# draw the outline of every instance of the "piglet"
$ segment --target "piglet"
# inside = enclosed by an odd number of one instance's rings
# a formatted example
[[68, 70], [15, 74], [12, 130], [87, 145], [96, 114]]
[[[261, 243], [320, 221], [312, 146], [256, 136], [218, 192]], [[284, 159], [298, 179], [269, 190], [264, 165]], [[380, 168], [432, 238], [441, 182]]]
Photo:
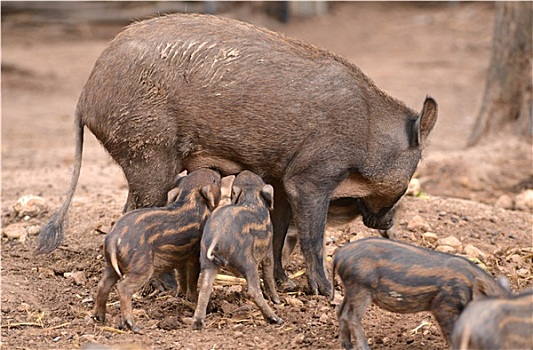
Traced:
[[212, 290], [214, 279], [220, 268], [224, 267], [236, 274], [244, 276], [247, 281], [249, 295], [262, 312], [264, 318], [272, 323], [283, 323], [282, 319], [275, 314], [264, 299], [261, 291], [258, 267], [261, 263], [266, 293], [274, 303], [279, 303], [279, 297], [275, 288], [273, 272], [272, 227], [269, 210], [273, 210], [273, 186], [265, 184], [259, 176], [249, 171], [243, 171], [236, 176], [233, 183], [232, 204], [220, 207], [216, 209], [206, 223], [201, 241], [201, 249], [200, 260], [202, 275], [202, 281], [197, 304], [193, 319], [193, 329], [198, 330], [204, 328], [207, 306]]
[[[481, 296], [506, 296], [509, 292], [507, 280], [497, 281], [489, 274], [467, 259], [459, 256], [435, 251], [409, 244], [381, 238], [365, 238], [345, 245], [336, 252], [333, 263], [332, 276], [333, 281], [337, 270], [344, 287], [344, 298], [337, 312], [339, 322], [341, 343], [344, 349], [353, 349], [352, 339], [356, 342], [357, 349], [369, 349], [361, 321], [367, 308], [371, 302], [386, 310], [401, 313], [413, 313], [430, 310], [438, 322], [447, 341], [451, 340], [454, 323], [461, 312], [472, 299]], [[331, 294], [333, 301], [334, 287]]]
[[468, 349], [475, 350], [520, 349], [533, 349], [533, 288], [506, 298], [489, 298], [471, 302], [462, 313], [455, 324], [452, 337], [452, 348], [464, 350]]
[[138, 209], [127, 213], [117, 221], [111, 232], [105, 237], [104, 248], [106, 264], [103, 276], [97, 288], [94, 318], [100, 321], [105, 322], [106, 304], [111, 288], [122, 278], [117, 287], [122, 313], [122, 325], [138, 333], [141, 329], [133, 323], [131, 295], [147, 282], [152, 275], [156, 276], [174, 269], [178, 270], [180, 290], [192, 301], [197, 301], [197, 284], [200, 271], [199, 264], [200, 240], [202, 231], [209, 214], [218, 204], [220, 197], [220, 176], [218, 172], [207, 169], [200, 169], [178, 179], [176, 198], [174, 202], [166, 207]]

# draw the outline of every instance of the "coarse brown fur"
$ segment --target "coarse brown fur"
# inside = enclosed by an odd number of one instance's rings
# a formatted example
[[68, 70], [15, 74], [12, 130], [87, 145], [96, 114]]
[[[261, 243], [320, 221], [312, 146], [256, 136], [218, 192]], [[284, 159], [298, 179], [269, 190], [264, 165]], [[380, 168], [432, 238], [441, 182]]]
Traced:
[[60, 244], [63, 236], [62, 225], [78, 180], [83, 142], [83, 127], [87, 126], [124, 171], [130, 189], [124, 210], [163, 205], [176, 175], [184, 169], [191, 171], [199, 167], [217, 168], [225, 175], [251, 170], [273, 185], [276, 192], [276, 210], [272, 213], [275, 274], [278, 281], [287, 282], [288, 278], [281, 266], [282, 246], [292, 218], [300, 234], [301, 247], [306, 260], [308, 284], [312, 293], [330, 294], [330, 284], [323, 265], [323, 237], [329, 200], [339, 196], [357, 198], [365, 225], [386, 230], [392, 226], [395, 204], [405, 191], [421, 157], [422, 150], [437, 118], [437, 104], [432, 98], [426, 97], [420, 114], [383, 92], [358, 68], [337, 55], [274, 32], [232, 19], [196, 14], [176, 14], [147, 20], [130, 25], [111, 42], [98, 59], [80, 97], [76, 110], [76, 157], [72, 179], [66, 201], [39, 235], [38, 253], [50, 252]]
[[206, 310], [212, 290], [214, 279], [219, 269], [223, 267], [245, 277], [248, 285], [248, 294], [261, 311], [265, 319], [272, 323], [282, 323], [282, 319], [277, 316], [268, 305], [264, 299], [261, 291], [258, 267], [262, 267], [264, 284], [266, 293], [274, 303], [279, 303], [279, 297], [275, 288], [273, 271], [272, 228], [269, 212], [272, 208], [273, 202], [273, 189], [271, 185], [266, 185], [259, 176], [249, 171], [243, 171], [236, 176], [233, 186], [232, 204], [217, 208], [207, 222], [202, 236], [200, 261], [202, 274], [202, 282], [199, 294], [197, 307], [194, 316], [193, 329], [199, 330], [203, 328], [205, 322]]
[[103, 277], [99, 283], [95, 299], [94, 315], [97, 320], [105, 321], [106, 304], [110, 290], [118, 282], [117, 289], [120, 300], [122, 316], [122, 324], [135, 331], [139, 331], [133, 320], [131, 300], [132, 294], [150, 279], [153, 275], [157, 276], [163, 273], [178, 269], [180, 294], [186, 294], [191, 301], [197, 301], [197, 283], [200, 271], [199, 258], [201, 233], [208, 216], [218, 203], [220, 196], [220, 175], [215, 171], [207, 169], [199, 169], [178, 180], [179, 192], [175, 201], [167, 207], [137, 209], [126, 214], [118, 220], [112, 230], [106, 237], [104, 245], [106, 264]]
[[489, 274], [469, 260], [459, 256], [435, 251], [409, 244], [380, 238], [366, 238], [348, 244], [340, 248], [335, 254], [332, 270], [332, 278], [338, 273], [342, 282], [345, 297], [338, 309], [341, 345], [346, 349], [353, 349], [354, 340], [358, 349], [368, 349], [367, 341], [361, 324], [361, 320], [368, 306], [371, 302], [386, 310], [401, 313], [412, 313], [429, 310], [435, 317], [446, 339], [450, 341], [454, 323], [462, 311], [471, 300], [480, 296], [507, 296], [509, 291], [504, 284], [497, 281]]
[[471, 302], [462, 313], [455, 325], [452, 337], [452, 349], [468, 350], [533, 349], [533, 288], [505, 298], [489, 298]]

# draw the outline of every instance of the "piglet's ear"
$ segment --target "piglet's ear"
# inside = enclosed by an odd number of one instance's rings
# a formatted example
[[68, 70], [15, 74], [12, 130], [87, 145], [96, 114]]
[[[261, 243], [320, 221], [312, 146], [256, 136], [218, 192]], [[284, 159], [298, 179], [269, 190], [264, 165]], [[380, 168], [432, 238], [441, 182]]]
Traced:
[[203, 196], [207, 201], [208, 206], [209, 210], [213, 211], [215, 208], [217, 204], [217, 198], [215, 190], [213, 185], [206, 185], [202, 187], [201, 192]]
[[274, 190], [272, 186], [268, 184], [264, 186], [263, 187], [261, 191], [261, 195], [264, 199], [266, 202], [269, 209], [269, 210], [273, 210], [274, 208]]
[[238, 199], [242, 192], [242, 190], [241, 188], [237, 186], [233, 186], [232, 191], [231, 200], [231, 204], [233, 204], [233, 205], [237, 203]]
[[432, 97], [427, 96], [424, 102], [422, 110], [417, 120], [415, 121], [413, 129], [414, 142], [416, 146], [424, 146], [427, 138], [435, 125], [437, 120], [438, 108], [436, 101]]
[[167, 197], [167, 205], [169, 205], [171, 204], [177, 199], [181, 192], [181, 190], [179, 187], [175, 187], [168, 192]]

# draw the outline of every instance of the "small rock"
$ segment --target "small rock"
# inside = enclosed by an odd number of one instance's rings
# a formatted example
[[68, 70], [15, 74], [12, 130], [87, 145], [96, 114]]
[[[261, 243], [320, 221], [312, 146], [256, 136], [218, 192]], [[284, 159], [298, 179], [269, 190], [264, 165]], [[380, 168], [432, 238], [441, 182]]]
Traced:
[[408, 188], [406, 192], [406, 195], [412, 196], [416, 196], [419, 192], [420, 194], [421, 188], [420, 182], [418, 179], [414, 178], [412, 178], [409, 183]]
[[299, 345], [304, 341], [305, 337], [306, 336], [302, 333], [296, 335], [291, 342], [291, 347], [293, 348], [297, 348], [301, 347]]
[[26, 227], [26, 230], [29, 235], [35, 235], [39, 234], [41, 230], [41, 226], [39, 225], [31, 225]]
[[482, 251], [476, 247], [472, 245], [467, 245], [464, 249], [464, 254], [469, 257], [473, 258], [477, 258], [481, 260], [483, 260], [486, 258], [486, 254]]
[[6, 227], [2, 230], [2, 234], [9, 239], [17, 239], [21, 242], [24, 243], [27, 237], [28, 233], [26, 229], [27, 224], [23, 223], [15, 223]]
[[31, 217], [35, 217], [44, 212], [48, 211], [48, 206], [44, 198], [38, 196], [32, 195], [25, 195], [27, 196], [20, 197], [17, 201], [14, 206], [14, 210], [17, 214], [18, 217], [23, 217], [27, 216]]
[[533, 191], [532, 189], [528, 189], [514, 197], [514, 207], [516, 210], [525, 211], [529, 211], [533, 210]]
[[90, 334], [83, 334], [85, 335], [81, 335], [79, 339], [81, 343], [82, 342], [94, 342], [96, 341], [96, 337], [94, 335]]
[[449, 236], [438, 240], [437, 243], [440, 247], [441, 245], [445, 246], [449, 246], [455, 248], [456, 251], [461, 251], [462, 249], [462, 244], [461, 242], [457, 237], [453, 236]]
[[523, 268], [516, 270], [516, 273], [519, 277], [524, 278], [528, 277], [530, 273], [529, 269]]
[[434, 249], [437, 251], [439, 251], [441, 252], [453, 254], [457, 253], [457, 249], [453, 247], [446, 245], [440, 245]]
[[420, 230], [426, 232], [431, 230], [431, 229], [428, 223], [419, 215], [415, 215], [409, 220], [408, 221], [407, 225], [407, 229], [411, 231], [415, 231]]
[[495, 206], [506, 209], [513, 209], [514, 205], [513, 200], [509, 195], [505, 194], [503, 194], [503, 195], [499, 197], [495, 203]]
[[227, 293], [238, 293], [238, 294], [242, 293], [243, 289], [241, 285], [232, 285], [227, 288]]
[[73, 280], [76, 285], [85, 285], [86, 281], [86, 277], [84, 272], [82, 271], [77, 271], [73, 272], [68, 272], [64, 273], [64, 277], [68, 278]]
[[438, 240], [438, 236], [435, 233], [431, 232], [427, 232], [423, 234], [422, 233], [423, 240], [431, 244], [435, 244]]
[[293, 307], [299, 308], [303, 306], [304, 305], [303, 302], [296, 298], [289, 296], [288, 295], [285, 299], [287, 304]]
[[517, 264], [521, 264], [523, 261], [521, 256], [517, 254], [512, 254], [512, 255], [508, 257], [508, 260]]
[[330, 316], [328, 314], [324, 313], [322, 313], [319, 318], [320, 322], [325, 324], [329, 323], [330, 319]]

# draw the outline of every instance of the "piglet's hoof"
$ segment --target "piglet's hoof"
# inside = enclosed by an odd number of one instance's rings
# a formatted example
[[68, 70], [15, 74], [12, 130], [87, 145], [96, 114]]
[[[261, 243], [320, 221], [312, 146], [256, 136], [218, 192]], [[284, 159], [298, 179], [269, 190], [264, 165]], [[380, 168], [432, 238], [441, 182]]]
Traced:
[[132, 331], [133, 333], [142, 334], [141, 329], [141, 328], [134, 323], [133, 320], [129, 319], [125, 321], [119, 328], [123, 328], [122, 329], [126, 328]]
[[94, 314], [90, 317], [96, 321], [103, 323], [105, 322], [105, 314], [104, 316], [96, 314]]
[[296, 291], [297, 287], [295, 283], [288, 279], [284, 281], [280, 280], [277, 281], [277, 289], [282, 292], [292, 292]]
[[272, 317], [268, 319], [268, 322], [272, 324], [276, 324], [280, 325], [284, 323], [284, 320], [277, 316], [273, 317]]
[[193, 330], [202, 330], [204, 326], [205, 322], [204, 320], [196, 320], [196, 318], [193, 322], [192, 326]]

